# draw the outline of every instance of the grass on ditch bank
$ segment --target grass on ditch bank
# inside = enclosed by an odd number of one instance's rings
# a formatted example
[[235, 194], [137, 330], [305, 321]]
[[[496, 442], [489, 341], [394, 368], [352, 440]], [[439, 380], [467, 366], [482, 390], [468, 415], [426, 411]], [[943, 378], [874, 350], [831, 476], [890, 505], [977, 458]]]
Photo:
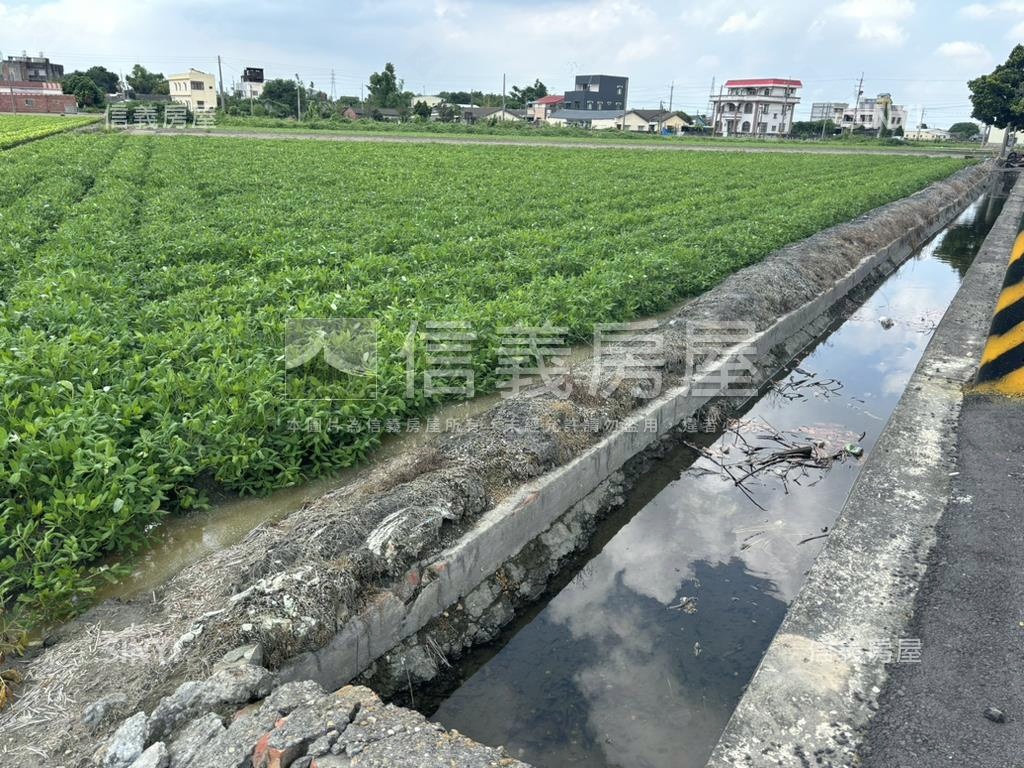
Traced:
[[[0, 152], [0, 380], [0, 604], [18, 600], [24, 609], [60, 615], [112, 573], [100, 559], [135, 552], [165, 513], [204, 506], [209, 487], [251, 494], [287, 486], [367, 459], [381, 435], [327, 427], [422, 414], [441, 398], [417, 390], [409, 400], [403, 349], [412, 323], [420, 323], [414, 362], [417, 383], [425, 370], [422, 329], [427, 321], [466, 321], [477, 332], [471, 356], [478, 392], [494, 387], [500, 326], [553, 324], [585, 340], [597, 322], [623, 321], [663, 310], [782, 246], [924, 187], [968, 164], [953, 158], [704, 153], [610, 153], [529, 147], [220, 140], [95, 134], [62, 136]], [[335, 383], [313, 376], [302, 390], [284, 374], [285, 323], [293, 318], [372, 318], [379, 324], [377, 394], [372, 400], [366, 379], [351, 378], [343, 402], [308, 401], [295, 398], [338, 394]], [[325, 427], [313, 433], [302, 428], [313, 418]]]

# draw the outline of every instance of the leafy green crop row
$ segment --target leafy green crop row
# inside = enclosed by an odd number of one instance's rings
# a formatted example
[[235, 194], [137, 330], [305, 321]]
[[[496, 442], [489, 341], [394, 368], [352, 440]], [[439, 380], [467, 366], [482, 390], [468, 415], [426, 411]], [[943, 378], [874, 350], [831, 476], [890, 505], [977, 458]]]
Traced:
[[[31, 607], [57, 611], [94, 587], [101, 557], [134, 551], [164, 513], [204, 504], [203, 487], [258, 494], [363, 460], [379, 438], [372, 434], [288, 429], [309, 419], [389, 418], [424, 411], [430, 404], [422, 393], [407, 402], [401, 345], [413, 321], [470, 320], [481, 336], [473, 359], [479, 388], [493, 384], [497, 326], [551, 322], [585, 338], [595, 322], [623, 320], [651, 313], [706, 288], [778, 247], [916, 190], [965, 164], [953, 159], [656, 153], [509, 147], [349, 144], [221, 139], [70, 135], [0, 153], [0, 379], [0, 600], [20, 599]], [[374, 400], [327, 403], [291, 400], [282, 362], [286, 320], [304, 317], [374, 317], [380, 322], [379, 396]]]
[[61, 116], [19, 115], [0, 115], [0, 149], [5, 149], [20, 144], [37, 139], [71, 130], [97, 121], [101, 118], [94, 116], [69, 117]]

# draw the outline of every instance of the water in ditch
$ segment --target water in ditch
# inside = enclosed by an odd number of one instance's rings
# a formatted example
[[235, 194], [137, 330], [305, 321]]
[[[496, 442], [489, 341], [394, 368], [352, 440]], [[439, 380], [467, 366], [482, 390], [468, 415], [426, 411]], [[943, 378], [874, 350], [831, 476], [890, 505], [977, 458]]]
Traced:
[[683, 444], [659, 463], [632, 492], [625, 508], [603, 523], [579, 569], [554, 587], [552, 596], [508, 628], [497, 642], [468, 655], [453, 674], [459, 687], [441, 701], [418, 703], [435, 720], [486, 744], [505, 745], [512, 755], [541, 768], [584, 767], [685, 768], [703, 766], [849, 493], [862, 462], [849, 455], [826, 471], [798, 467], [785, 479], [769, 472], [737, 486], [714, 462], [730, 464], [750, 445], [783, 448], [765, 436], [782, 433], [824, 441], [827, 451], [856, 442], [868, 456], [1003, 202], [998, 192], [982, 197], [898, 270], [852, 316], [812, 347], [803, 359], [740, 417], [745, 427], [695, 439], [692, 443], [715, 458], [710, 460]]

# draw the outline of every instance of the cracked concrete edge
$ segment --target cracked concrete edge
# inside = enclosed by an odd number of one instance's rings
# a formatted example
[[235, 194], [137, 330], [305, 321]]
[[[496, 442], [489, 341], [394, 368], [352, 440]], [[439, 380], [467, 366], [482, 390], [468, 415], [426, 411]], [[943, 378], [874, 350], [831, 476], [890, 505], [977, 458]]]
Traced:
[[1024, 212], [1024, 179], [1018, 181], [943, 319], [871, 455], [867, 460], [829, 537], [714, 750], [707, 768], [734, 766], [848, 766], [857, 764], [857, 747], [888, 674], [877, 650], [887, 642], [896, 649], [911, 619], [914, 600], [934, 538], [935, 527], [946, 508], [954, 462], [951, 452], [964, 388], [970, 383], [981, 351], [1010, 248]]
[[[406, 575], [422, 587], [411, 601], [404, 601], [388, 591], [378, 595], [364, 610], [350, 620], [325, 646], [298, 654], [284, 662], [279, 669], [282, 681], [314, 680], [331, 689], [352, 681], [369, 666], [465, 597], [553, 524], [565, 512], [581, 502], [630, 459], [655, 446], [679, 424], [716, 398], [716, 394], [692, 392], [697, 386], [682, 385], [672, 389], [624, 419], [620, 427], [564, 465], [520, 487], [506, 499], [484, 513], [459, 540]], [[967, 192], [943, 204], [925, 228], [908, 231], [885, 246], [869, 254], [828, 290], [784, 316], [745, 343], [753, 348], [761, 370], [760, 384], [769, 379], [808, 343], [825, 330], [833, 318], [830, 312], [873, 276], [878, 280], [896, 270], [917, 248], [954, 220], [987, 184], [989, 175], [977, 177]], [[658, 432], [645, 431], [647, 420], [655, 420]], [[779, 359], [773, 354], [781, 348], [784, 352]], [[714, 382], [714, 370], [705, 377]]]

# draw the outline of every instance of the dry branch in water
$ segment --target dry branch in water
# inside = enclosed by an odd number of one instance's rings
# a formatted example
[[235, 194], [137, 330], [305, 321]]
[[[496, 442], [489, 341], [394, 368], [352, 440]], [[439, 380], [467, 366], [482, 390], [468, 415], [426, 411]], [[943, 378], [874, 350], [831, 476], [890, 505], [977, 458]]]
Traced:
[[[725, 433], [714, 448], [704, 448], [691, 443], [685, 443], [706, 461], [697, 463], [689, 470], [700, 474], [717, 476], [730, 480], [760, 509], [765, 509], [754, 497], [749, 487], [752, 483], [772, 480], [781, 483], [785, 492], [789, 493], [789, 484], [811, 486], [819, 482], [835, 463], [841, 463], [851, 457], [859, 457], [862, 453], [859, 443], [866, 434], [850, 435], [850, 441], [840, 444], [818, 437], [811, 428], [801, 432], [779, 431], [764, 421], [731, 420], [726, 426]], [[836, 435], [830, 431], [829, 436], [834, 440]]]

